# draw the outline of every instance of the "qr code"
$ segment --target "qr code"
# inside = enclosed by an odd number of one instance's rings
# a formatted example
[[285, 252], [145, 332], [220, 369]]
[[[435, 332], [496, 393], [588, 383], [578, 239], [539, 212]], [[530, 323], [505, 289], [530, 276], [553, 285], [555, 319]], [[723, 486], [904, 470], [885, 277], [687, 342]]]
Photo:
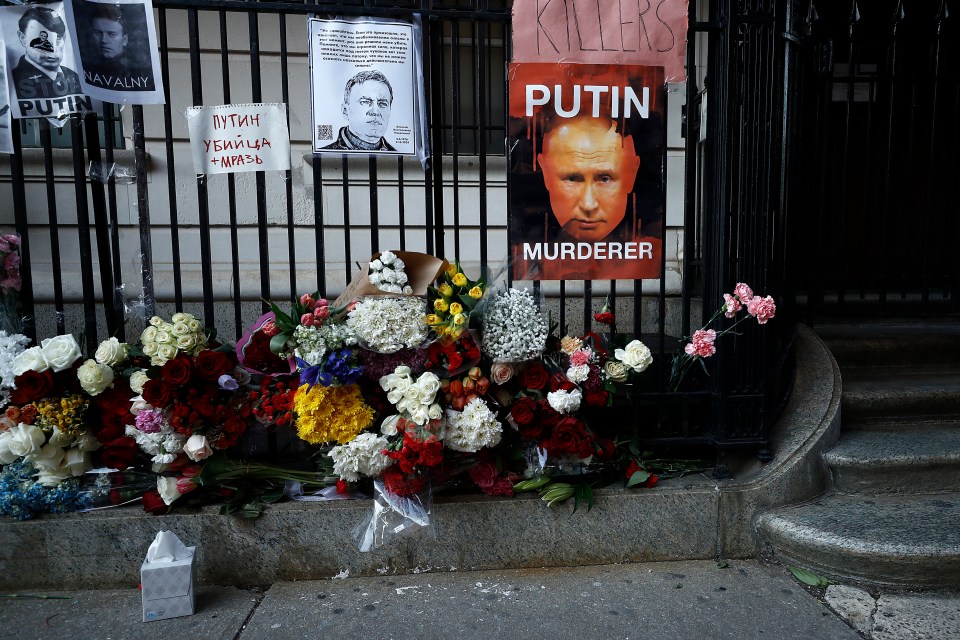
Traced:
[[322, 125], [317, 125], [317, 135], [316, 133], [317, 140], [333, 140], [333, 129], [332, 125], [326, 124]]

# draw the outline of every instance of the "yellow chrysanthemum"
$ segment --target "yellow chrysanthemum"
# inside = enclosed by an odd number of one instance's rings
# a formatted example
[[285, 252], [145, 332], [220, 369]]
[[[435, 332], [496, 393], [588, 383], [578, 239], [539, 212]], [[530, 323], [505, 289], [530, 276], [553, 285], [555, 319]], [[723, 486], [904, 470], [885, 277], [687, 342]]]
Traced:
[[467, 280], [466, 276], [462, 273], [457, 273], [452, 276], [452, 280], [453, 284], [459, 287], [463, 287], [467, 284]]
[[335, 441], [342, 445], [349, 442], [370, 425], [375, 413], [363, 400], [358, 385], [327, 387], [316, 385], [308, 389], [308, 385], [303, 385], [297, 391], [293, 404], [297, 417], [296, 423], [299, 437], [313, 444], [321, 444]]

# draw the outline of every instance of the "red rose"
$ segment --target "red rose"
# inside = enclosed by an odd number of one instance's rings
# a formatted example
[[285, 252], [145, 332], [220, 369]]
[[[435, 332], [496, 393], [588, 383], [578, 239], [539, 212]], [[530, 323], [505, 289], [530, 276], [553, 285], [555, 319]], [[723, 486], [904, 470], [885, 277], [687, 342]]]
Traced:
[[557, 425], [563, 416], [549, 405], [548, 400], [544, 399], [539, 402], [540, 413], [539, 414], [540, 420], [545, 427], [551, 428]]
[[125, 436], [121, 436], [112, 441], [106, 442], [100, 452], [101, 462], [103, 466], [113, 468], [124, 469], [133, 465], [138, 449], [137, 445], [133, 439]]
[[164, 502], [157, 489], [152, 489], [141, 496], [145, 511], [154, 515], [164, 515], [169, 511], [169, 507]]
[[143, 387], [143, 391], [142, 395], [146, 402], [155, 408], [164, 408], [172, 401], [172, 391], [168, 385], [160, 379], [153, 379], [146, 382]]
[[51, 393], [53, 389], [54, 383], [53, 375], [49, 370], [39, 373], [32, 370], [29, 370], [15, 378], [16, 389], [11, 392], [11, 402], [18, 405], [26, 404], [43, 398]]
[[544, 428], [544, 424], [538, 420], [531, 423], [531, 424], [519, 427], [520, 437], [526, 440], [537, 441], [543, 436]]
[[537, 406], [536, 401], [529, 397], [525, 396], [516, 400], [510, 410], [511, 416], [518, 427], [522, 427], [530, 425], [534, 421]]
[[609, 325], [613, 325], [615, 322], [615, 315], [608, 311], [594, 314], [594, 319], [599, 323]]
[[338, 495], [346, 494], [349, 490], [349, 486], [347, 482], [342, 479], [338, 479], [336, 483], [336, 491]]
[[477, 464], [469, 469], [469, 475], [472, 481], [481, 489], [485, 491], [493, 486], [499, 474], [494, 463], [486, 461]]
[[592, 437], [586, 430], [585, 425], [582, 421], [571, 416], [566, 416], [560, 420], [553, 430], [548, 449], [552, 451], [557, 451], [576, 455], [580, 458], [586, 458], [593, 454]]
[[588, 406], [597, 407], [602, 407], [607, 405], [608, 397], [609, 393], [603, 390], [596, 391], [587, 391], [584, 399]]
[[167, 384], [174, 385], [186, 384], [189, 381], [192, 370], [192, 366], [188, 357], [179, 354], [177, 357], [164, 363], [161, 368], [161, 377]]
[[223, 352], [206, 350], [196, 356], [195, 360], [195, 364], [198, 373], [204, 380], [216, 381], [220, 376], [225, 374], [233, 368], [233, 364]]
[[559, 390], [570, 391], [574, 390], [576, 387], [564, 374], [559, 372], [552, 375], [550, 379], [550, 389], [555, 392]]
[[612, 439], [606, 438], [598, 439], [595, 443], [597, 457], [601, 460], [605, 461], [614, 459], [616, 455], [616, 444]]
[[632, 460], [628, 466], [625, 472], [625, 477], [629, 480], [633, 474], [643, 469], [636, 460]]
[[499, 478], [489, 487], [483, 489], [484, 493], [493, 496], [511, 496], [514, 494], [513, 487], [514, 483], [520, 478], [516, 478], [515, 474], [507, 474], [507, 476]]
[[540, 362], [534, 361], [529, 364], [520, 374], [520, 383], [525, 387], [530, 389], [539, 390], [543, 389], [550, 375]]

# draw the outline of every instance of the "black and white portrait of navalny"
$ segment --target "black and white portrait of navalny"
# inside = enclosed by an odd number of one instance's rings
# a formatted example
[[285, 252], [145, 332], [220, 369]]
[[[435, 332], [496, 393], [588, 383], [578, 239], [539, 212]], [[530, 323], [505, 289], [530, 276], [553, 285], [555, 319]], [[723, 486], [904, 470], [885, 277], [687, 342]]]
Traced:
[[152, 3], [148, 0], [112, 0], [108, 2], [93, 0], [73, 0], [67, 14], [75, 25], [77, 55], [81, 66], [80, 75], [85, 91], [90, 95], [113, 102], [143, 104], [163, 103], [163, 93], [153, 16]]
[[6, 71], [11, 113], [14, 118], [51, 118], [55, 124], [62, 124], [69, 115], [98, 109], [100, 105], [84, 94], [76, 68], [71, 33], [65, 19], [64, 2], [0, 7], [0, 34], [5, 44]]

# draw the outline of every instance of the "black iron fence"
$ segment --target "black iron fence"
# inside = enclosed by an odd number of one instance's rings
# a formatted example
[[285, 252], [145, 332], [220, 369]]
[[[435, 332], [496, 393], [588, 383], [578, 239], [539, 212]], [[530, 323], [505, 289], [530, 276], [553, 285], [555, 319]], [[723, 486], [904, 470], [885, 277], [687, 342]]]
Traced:
[[959, 312], [960, 259], [952, 241], [958, 230], [957, 211], [960, 129], [956, 116], [960, 107], [960, 49], [957, 45], [957, 21], [946, 0], [856, 2], [813, 2], [804, 20], [804, 52], [800, 91], [803, 113], [797, 171], [807, 188], [798, 193], [803, 211], [790, 245], [790, 273], [806, 317], [955, 314]]
[[[131, 304], [142, 318], [160, 308], [194, 311], [223, 334], [239, 334], [268, 299], [285, 299], [313, 289], [332, 295], [373, 251], [389, 248], [420, 250], [477, 265], [489, 277], [506, 253], [505, 168], [506, 66], [510, 50], [510, 3], [490, 0], [408, 0], [300, 3], [193, 0], [154, 0], [167, 105], [135, 107], [121, 117], [127, 143], [118, 145], [115, 112], [69, 121], [73, 145], [65, 156], [52, 146], [50, 124], [39, 121], [39, 149], [27, 150], [17, 130], [8, 183], [0, 185], [12, 203], [11, 220], [23, 238], [25, 315], [54, 331], [83, 333], [89, 346], [106, 334], [135, 338], [136, 321], [128, 328]], [[561, 326], [576, 331], [596, 330], [592, 315], [608, 294], [620, 316], [633, 318], [631, 329], [654, 349], [656, 374], [630, 397], [619, 416], [640, 421], [651, 443], [764, 450], [769, 426], [778, 414], [792, 379], [790, 318], [782, 316], [765, 328], [750, 326], [721, 346], [706, 375], [694, 375], [680, 391], [668, 390], [670, 359], [685, 335], [702, 326], [737, 280], [781, 299], [786, 275], [784, 245], [793, 184], [798, 28], [810, 5], [779, 1], [744, 3], [722, 0], [701, 17], [691, 5], [682, 148], [684, 152], [683, 226], [664, 232], [664, 246], [677, 241], [680, 284], [667, 286], [667, 250], [662, 251], [665, 277], [653, 282], [538, 283]], [[298, 119], [296, 105], [307, 100], [304, 17], [309, 14], [422, 16], [433, 162], [427, 171], [408, 159], [310, 157], [309, 116]], [[189, 105], [276, 101], [291, 105], [290, 131], [295, 154], [303, 163], [277, 178], [260, 173], [215, 179], [193, 175], [179, 111]], [[132, 166], [135, 186], [90, 179], [89, 162]], [[83, 310], [75, 322], [69, 311]]]

